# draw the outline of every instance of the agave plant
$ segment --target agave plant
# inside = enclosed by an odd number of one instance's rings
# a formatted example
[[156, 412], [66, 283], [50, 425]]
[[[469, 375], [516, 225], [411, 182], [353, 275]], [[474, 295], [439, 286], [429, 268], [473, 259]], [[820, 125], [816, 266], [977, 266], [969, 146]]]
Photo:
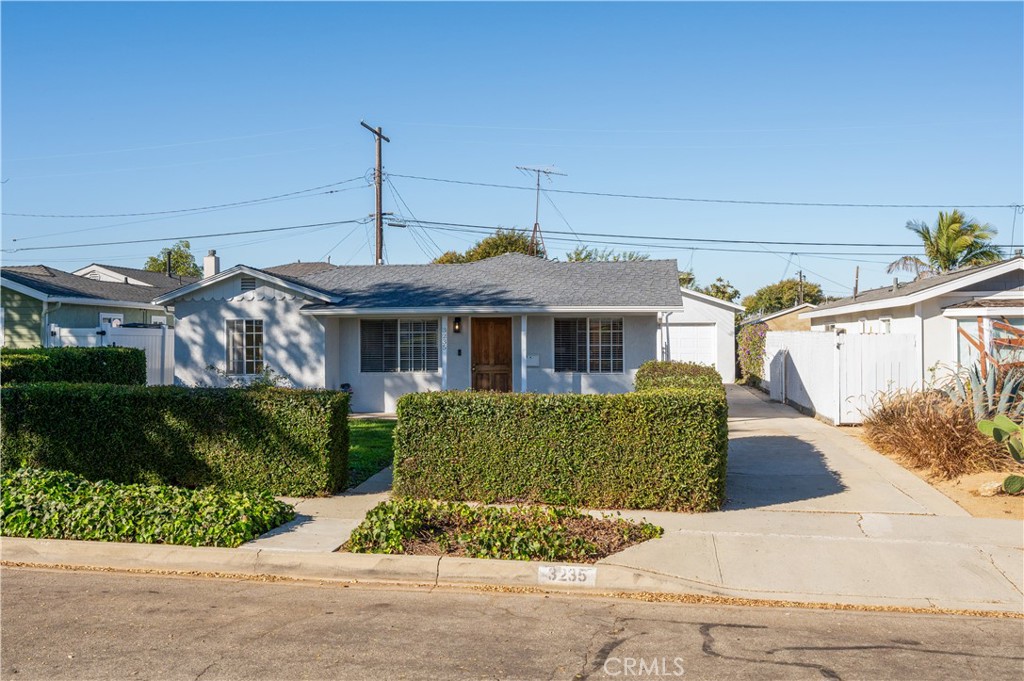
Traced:
[[997, 415], [1003, 415], [1014, 421], [1020, 421], [1024, 416], [1024, 368], [1018, 367], [1002, 370], [991, 368], [983, 377], [980, 362], [955, 374], [946, 389], [947, 394], [957, 403], [970, 403], [973, 408], [975, 419], [980, 421]]

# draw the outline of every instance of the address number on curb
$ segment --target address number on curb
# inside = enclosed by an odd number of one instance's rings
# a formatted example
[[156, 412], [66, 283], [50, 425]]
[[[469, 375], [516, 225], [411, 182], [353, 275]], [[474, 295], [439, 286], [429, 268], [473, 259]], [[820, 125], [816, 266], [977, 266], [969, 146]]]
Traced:
[[538, 570], [538, 580], [540, 584], [569, 586], [596, 587], [597, 567], [563, 566], [540, 566]]

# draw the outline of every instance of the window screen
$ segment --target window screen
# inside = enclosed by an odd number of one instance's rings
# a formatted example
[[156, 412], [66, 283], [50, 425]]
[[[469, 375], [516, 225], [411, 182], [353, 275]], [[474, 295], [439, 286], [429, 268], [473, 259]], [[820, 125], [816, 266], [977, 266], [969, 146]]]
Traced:
[[263, 369], [263, 320], [228, 320], [227, 325], [227, 360], [229, 373], [233, 375], [248, 375], [261, 373]]
[[397, 320], [361, 320], [360, 324], [361, 350], [361, 371], [365, 373], [393, 372], [398, 370], [397, 355]]
[[623, 323], [622, 319], [589, 319], [590, 365], [589, 369], [591, 373], [619, 373], [623, 371]]
[[587, 320], [583, 318], [571, 318], [569, 319], [554, 319], [555, 354], [554, 359], [554, 368], [556, 372], [587, 372]]

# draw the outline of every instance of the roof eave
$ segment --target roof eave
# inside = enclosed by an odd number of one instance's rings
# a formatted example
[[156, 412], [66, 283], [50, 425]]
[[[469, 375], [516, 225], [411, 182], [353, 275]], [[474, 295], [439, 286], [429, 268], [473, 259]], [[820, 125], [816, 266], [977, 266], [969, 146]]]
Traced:
[[243, 265], [237, 265], [215, 275], [175, 289], [161, 296], [154, 298], [152, 302], [156, 305], [163, 305], [196, 291], [225, 280], [239, 273], [248, 274], [294, 291], [308, 297], [315, 298], [326, 303], [336, 303], [341, 302], [342, 298], [328, 294], [322, 291], [298, 284], [261, 270]]
[[817, 309], [800, 314], [800, 319], [812, 319], [878, 309], [907, 306], [960, 289], [967, 286], [1019, 269], [1024, 270], [1024, 260], [1014, 258], [998, 265], [986, 268], [972, 275], [966, 275], [948, 282], [930, 287], [914, 293], [883, 298], [877, 300], [858, 303], [854, 301], [840, 306]]
[[680, 287], [680, 290], [683, 295], [688, 295], [712, 304], [716, 304], [724, 307], [728, 307], [736, 311], [742, 311], [746, 309], [741, 305], [712, 296], [684, 287]]
[[561, 314], [565, 313], [584, 314], [592, 313], [599, 314], [653, 314], [665, 312], [680, 312], [684, 310], [683, 306], [539, 306], [466, 306], [427, 307], [380, 307], [301, 309], [300, 314], [314, 316], [352, 316], [413, 315], [492, 314]]

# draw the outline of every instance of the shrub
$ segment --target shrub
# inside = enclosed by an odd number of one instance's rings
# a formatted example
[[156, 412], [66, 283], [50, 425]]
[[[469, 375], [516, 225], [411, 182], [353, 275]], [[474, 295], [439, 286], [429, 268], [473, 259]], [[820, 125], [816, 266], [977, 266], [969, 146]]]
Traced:
[[744, 378], [751, 377], [756, 379], [755, 384], [763, 380], [763, 373], [765, 354], [765, 340], [768, 329], [767, 325], [763, 323], [744, 325], [740, 330], [737, 337], [739, 366]]
[[121, 485], [106, 481], [92, 482], [68, 472], [27, 469], [2, 474], [2, 492], [0, 496], [0, 523], [3, 535], [17, 537], [179, 544], [185, 545], [235, 547], [293, 519], [295, 514], [292, 507], [276, 500], [268, 493], [223, 492], [211, 489], [189, 490], [165, 486]]
[[267, 491], [280, 495], [301, 496], [335, 492], [345, 487], [348, 452], [348, 395], [339, 392], [274, 389], [251, 390], [42, 383], [6, 387], [0, 390], [0, 423], [2, 430], [0, 465], [5, 469], [20, 466], [72, 471], [91, 480], [107, 479], [124, 483], [169, 484], [187, 487], [212, 486], [239, 491]]
[[395, 492], [400, 496], [488, 502], [536, 502], [602, 508], [634, 508], [705, 511], [720, 508], [724, 495], [727, 445], [727, 406], [724, 389], [690, 388], [611, 395], [561, 395], [446, 392], [407, 394], [398, 401], [395, 437]]
[[62, 348], [4, 349], [0, 355], [0, 383], [68, 382], [73, 383], [105, 383], [129, 385], [145, 385], [147, 381], [146, 358], [144, 350], [134, 348], [111, 347], [80, 348], [79, 347]]
[[403, 499], [381, 503], [370, 511], [363, 522], [354, 530], [345, 548], [355, 553], [424, 553], [432, 555], [458, 555], [476, 558], [592, 562], [639, 542], [661, 536], [662, 529], [648, 523], [637, 524], [618, 518], [595, 518], [573, 510], [550, 507], [515, 508], [473, 507], [460, 503]]
[[971, 403], [957, 403], [940, 391], [924, 392], [904, 392], [879, 396], [872, 411], [864, 421], [864, 436], [867, 442], [878, 451], [895, 456], [913, 467], [924, 469], [941, 478], [951, 478], [976, 471], [1000, 468], [1011, 461], [1001, 444], [986, 436], [977, 428]]
[[642, 391], [663, 388], [681, 388], [699, 386], [706, 386], [713, 387], [722, 386], [722, 377], [714, 367], [693, 363], [669, 361], [649, 361], [642, 364], [637, 372], [634, 383], [635, 391]]

